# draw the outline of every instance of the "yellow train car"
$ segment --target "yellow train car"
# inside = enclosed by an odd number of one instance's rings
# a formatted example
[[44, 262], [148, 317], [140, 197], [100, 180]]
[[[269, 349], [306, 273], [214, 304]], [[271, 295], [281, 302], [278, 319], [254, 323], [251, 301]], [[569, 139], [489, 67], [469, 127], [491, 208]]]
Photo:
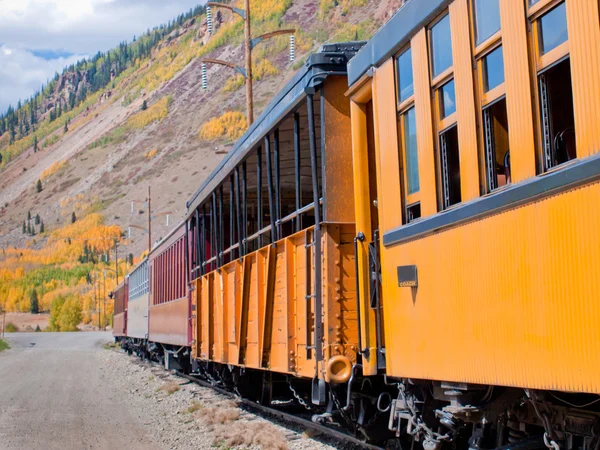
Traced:
[[[356, 227], [358, 243], [362, 375], [386, 374], [387, 383], [398, 383], [401, 392], [390, 406], [390, 429], [417, 437], [428, 449], [460, 441], [461, 427], [473, 426], [467, 437], [470, 447], [494, 448], [517, 442], [516, 447], [536, 437], [538, 446], [591, 449], [599, 447], [598, 395], [600, 391], [600, 212], [596, 206], [600, 199], [600, 19], [598, 0], [413, 0], [406, 3], [349, 64]], [[430, 389], [430, 395], [414, 394], [414, 386]], [[427, 412], [436, 416], [428, 422], [421, 416]]]
[[346, 63], [363, 43], [329, 44], [308, 59], [306, 64], [276, 97], [189, 201], [186, 221], [192, 288], [192, 356], [193, 372], [268, 404], [273, 398], [294, 399], [307, 407], [310, 402], [327, 405], [327, 382], [346, 382], [357, 359], [358, 328], [353, 237], [355, 233], [353, 202], [347, 193], [352, 191], [352, 159], [349, 103], [344, 94], [347, 89]]

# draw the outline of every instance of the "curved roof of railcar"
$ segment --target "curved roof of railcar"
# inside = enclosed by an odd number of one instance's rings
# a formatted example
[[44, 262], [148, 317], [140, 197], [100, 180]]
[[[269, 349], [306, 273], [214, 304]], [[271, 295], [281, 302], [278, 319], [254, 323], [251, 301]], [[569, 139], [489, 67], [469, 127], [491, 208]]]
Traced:
[[289, 112], [293, 110], [308, 93], [314, 93], [316, 89], [328, 76], [337, 74], [346, 75], [346, 67], [348, 62], [365, 43], [361, 42], [350, 42], [346, 43], [325, 44], [319, 51], [308, 58], [306, 63], [274, 98], [259, 117], [237, 142], [233, 148], [207, 178], [186, 204], [188, 209], [187, 218], [210, 195], [238, 164], [242, 162], [255, 147], [260, 143], [264, 136], [274, 128]]
[[367, 73], [370, 68], [379, 66], [396, 53], [424, 26], [430, 22], [448, 6], [452, 0], [408, 0], [383, 27], [379, 29], [376, 33], [348, 64], [348, 83], [350, 87]]

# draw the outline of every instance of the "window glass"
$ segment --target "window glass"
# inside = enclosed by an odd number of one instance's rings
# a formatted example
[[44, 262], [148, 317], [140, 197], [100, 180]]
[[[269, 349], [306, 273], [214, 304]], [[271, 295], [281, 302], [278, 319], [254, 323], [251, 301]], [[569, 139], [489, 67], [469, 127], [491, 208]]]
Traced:
[[503, 53], [502, 46], [501, 46], [491, 52], [483, 58], [483, 70], [484, 92], [487, 92], [502, 84], [504, 81]]
[[417, 140], [416, 119], [415, 108], [413, 107], [404, 114], [404, 141], [406, 164], [407, 189], [409, 195], [418, 192], [420, 188], [418, 166], [418, 153]]
[[529, 0], [529, 6], [532, 6], [539, 2], [541, 0]]
[[397, 62], [399, 97], [399, 102], [402, 102], [412, 96], [414, 92], [412, 64], [412, 55], [410, 47], [398, 57]]
[[480, 44], [500, 30], [499, 0], [474, 0], [475, 29], [476, 39], [476, 43]]
[[565, 3], [562, 3], [539, 19], [539, 31], [540, 53], [545, 54], [568, 40], [567, 24]]
[[440, 107], [440, 111], [441, 119], [448, 117], [456, 111], [456, 107], [455, 90], [454, 80], [451, 80], [439, 89]]
[[432, 69], [433, 77], [435, 77], [453, 65], [452, 55], [452, 49], [450, 25], [449, 16], [447, 15], [437, 22], [431, 29], [431, 42], [432, 64]]

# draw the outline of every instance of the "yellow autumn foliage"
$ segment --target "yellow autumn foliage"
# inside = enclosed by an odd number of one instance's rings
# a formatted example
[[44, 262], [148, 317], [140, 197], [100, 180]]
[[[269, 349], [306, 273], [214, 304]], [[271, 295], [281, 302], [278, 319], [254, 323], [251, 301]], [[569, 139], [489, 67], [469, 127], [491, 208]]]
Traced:
[[55, 174], [67, 164], [67, 160], [61, 160], [63, 161], [58, 161], [54, 162], [51, 166], [46, 169], [41, 173], [40, 180], [43, 181]]
[[247, 128], [247, 121], [245, 115], [237, 111], [231, 111], [223, 114], [222, 116], [214, 118], [202, 126], [199, 135], [200, 139], [210, 141], [226, 137], [232, 140], [236, 140], [243, 135]]
[[129, 118], [127, 125], [139, 129], [143, 128], [155, 122], [159, 122], [167, 117], [170, 105], [172, 100], [171, 96], [166, 96], [147, 108], [145, 111], [141, 111]]
[[158, 153], [158, 151], [157, 149], [153, 149], [151, 150], [145, 154], [146, 159], [150, 160], [154, 158]]

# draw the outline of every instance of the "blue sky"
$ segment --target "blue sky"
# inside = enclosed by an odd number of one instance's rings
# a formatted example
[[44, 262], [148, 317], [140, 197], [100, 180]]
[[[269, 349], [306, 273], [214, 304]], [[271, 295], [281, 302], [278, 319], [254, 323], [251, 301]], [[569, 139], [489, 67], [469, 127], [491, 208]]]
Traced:
[[63, 67], [98, 51], [104, 51], [114, 47], [124, 40], [130, 41], [134, 35], [139, 35], [148, 29], [164, 23], [206, 0], [0, 0], [0, 111], [4, 112], [10, 103], [16, 106], [17, 100], [27, 98], [58, 71], [60, 73]]

